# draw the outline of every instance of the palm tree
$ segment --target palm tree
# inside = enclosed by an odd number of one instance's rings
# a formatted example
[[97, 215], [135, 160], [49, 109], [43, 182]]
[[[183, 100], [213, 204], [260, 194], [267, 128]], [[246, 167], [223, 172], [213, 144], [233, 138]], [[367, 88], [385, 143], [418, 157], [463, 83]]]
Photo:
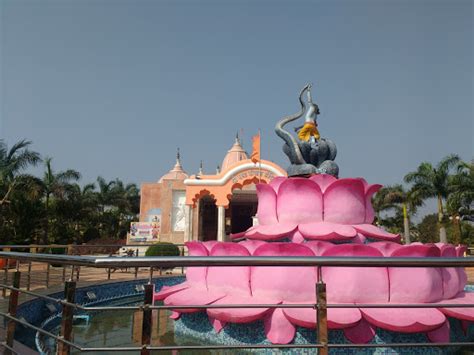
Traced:
[[9, 202], [9, 197], [17, 187], [23, 184], [28, 184], [30, 181], [31, 175], [21, 173], [30, 166], [34, 166], [41, 161], [39, 153], [30, 150], [27, 148], [31, 145], [31, 141], [22, 140], [16, 143], [9, 149], [4, 141], [0, 139], [0, 206]]
[[52, 158], [48, 157], [45, 160], [45, 172], [42, 180], [37, 179], [45, 203], [46, 220], [44, 232], [44, 238], [43, 242], [47, 244], [49, 240], [49, 214], [51, 197], [62, 199], [71, 189], [71, 182], [78, 181], [81, 177], [80, 173], [74, 170], [70, 169], [56, 173], [53, 171], [51, 164]]
[[447, 243], [446, 230], [443, 224], [444, 209], [443, 202], [449, 197], [449, 188], [450, 174], [453, 168], [460, 163], [460, 158], [456, 155], [449, 155], [441, 160], [434, 168], [430, 162], [424, 162], [420, 164], [416, 171], [408, 173], [404, 178], [405, 182], [413, 184], [411, 191], [414, 196], [419, 199], [437, 198], [438, 214], [438, 220], [440, 235], [440, 241], [443, 243]]
[[410, 231], [410, 223], [409, 216], [416, 214], [416, 208], [422, 205], [423, 201], [415, 194], [410, 191], [405, 190], [403, 186], [399, 184], [391, 186], [384, 187], [383, 200], [388, 208], [395, 208], [400, 209], [403, 215], [404, 233], [405, 244], [411, 244]]
[[474, 200], [474, 163], [460, 162], [457, 168], [457, 171], [455, 175], [451, 176], [449, 183], [449, 190], [450, 194], [447, 201], [448, 212], [452, 214], [459, 214], [463, 212], [469, 212], [469, 211]]
[[114, 192], [113, 190], [115, 186], [116, 182], [114, 181], [107, 182], [105, 179], [100, 176], [97, 179], [99, 191], [97, 193], [98, 207], [100, 208], [100, 212], [103, 214], [106, 210], [108, 208], [113, 205], [114, 199]]

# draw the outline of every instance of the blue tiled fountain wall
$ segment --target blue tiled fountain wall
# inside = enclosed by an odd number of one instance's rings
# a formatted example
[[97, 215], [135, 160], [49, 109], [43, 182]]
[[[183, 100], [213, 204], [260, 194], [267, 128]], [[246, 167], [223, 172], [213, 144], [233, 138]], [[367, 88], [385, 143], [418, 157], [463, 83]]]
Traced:
[[[143, 279], [139, 280], [93, 285], [77, 289], [75, 296], [75, 303], [92, 306], [93, 305], [104, 305], [120, 299], [125, 299], [144, 294], [144, 292], [135, 290], [137, 285], [143, 285], [147, 283], [149, 279]], [[23, 303], [18, 307], [17, 314], [19, 318], [23, 317], [26, 321], [36, 326], [41, 326], [47, 319], [51, 319], [60, 312], [62, 311], [62, 306], [51, 301], [37, 298]], [[28, 328], [18, 326], [16, 333], [16, 339], [32, 348], [35, 347], [34, 341], [36, 332]], [[164, 286], [170, 286], [184, 282], [184, 277], [168, 277], [152, 279], [157, 290]], [[47, 296], [57, 299], [64, 299], [64, 292], [56, 292]], [[90, 291], [94, 292], [97, 298], [93, 301], [90, 301], [86, 294]], [[46, 305], [51, 304], [56, 308], [56, 312], [51, 312]]]
[[[218, 334], [212, 327], [205, 312], [183, 314], [175, 324], [175, 341], [179, 343], [180, 335], [188, 341], [192, 337], [201, 343], [208, 344], [238, 345], [249, 344], [271, 344], [266, 338], [262, 321], [244, 324], [229, 323]], [[442, 348], [438, 347], [426, 347], [386, 348], [352, 348], [330, 349], [330, 353], [339, 355], [346, 354], [356, 355], [388, 354], [421, 355], [456, 354], [460, 351], [459, 347]], [[424, 343], [429, 342], [425, 334], [420, 333], [414, 334], [405, 334], [377, 329], [376, 335], [370, 343], [375, 344], [400, 343]], [[451, 334], [451, 341], [462, 342], [474, 340], [474, 326], [470, 324], [466, 336], [461, 328], [460, 321], [450, 318]], [[316, 342], [316, 330], [298, 327], [294, 341], [295, 344], [311, 344]], [[260, 354], [288, 354], [295, 355], [315, 353], [314, 349], [301, 349], [273, 349], [264, 350], [258, 349], [252, 350]], [[350, 344], [344, 336], [343, 331], [329, 331], [329, 343], [340, 344]], [[474, 286], [466, 286], [467, 291], [474, 292]], [[228, 354], [233, 353], [229, 349]]]

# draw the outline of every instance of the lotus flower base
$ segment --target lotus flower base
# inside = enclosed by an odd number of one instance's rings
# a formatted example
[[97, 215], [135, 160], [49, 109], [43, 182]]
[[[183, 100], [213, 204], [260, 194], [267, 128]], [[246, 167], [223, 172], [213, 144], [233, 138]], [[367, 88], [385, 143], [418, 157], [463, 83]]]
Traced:
[[[399, 237], [372, 225], [374, 216], [370, 197], [381, 185], [368, 185], [363, 179], [337, 179], [329, 175], [317, 175], [310, 178], [276, 178], [268, 185], [258, 185], [258, 219], [261, 224], [233, 237], [246, 239], [238, 242], [187, 242], [190, 256], [303, 256], [308, 257], [331, 256], [380, 257], [462, 257], [466, 248], [444, 244], [423, 245], [419, 243], [403, 246], [398, 243]], [[464, 292], [467, 278], [463, 268], [415, 268], [379, 267], [369, 268], [347, 267], [323, 267], [321, 271], [316, 267], [198, 267], [188, 268], [185, 283], [158, 291], [153, 298], [172, 306], [248, 304], [316, 304], [315, 285], [320, 274], [326, 284], [328, 303], [360, 305], [376, 303], [381, 305], [419, 303], [441, 304], [445, 303], [474, 304], [474, 292]], [[407, 334], [420, 333], [433, 342], [450, 342], [450, 317], [462, 322], [463, 326], [474, 321], [474, 308], [447, 308], [440, 306], [432, 308], [328, 308], [328, 329], [342, 331], [348, 342], [367, 343], [373, 341], [378, 330]], [[316, 326], [316, 311], [311, 308], [208, 308], [206, 313], [216, 333], [236, 324], [251, 324], [260, 320], [267, 341], [276, 344], [286, 344], [294, 341], [298, 327], [308, 328], [314, 333]], [[177, 309], [173, 314], [174, 320], [185, 314], [196, 313], [198, 309]], [[292, 242], [278, 241], [290, 238]]]

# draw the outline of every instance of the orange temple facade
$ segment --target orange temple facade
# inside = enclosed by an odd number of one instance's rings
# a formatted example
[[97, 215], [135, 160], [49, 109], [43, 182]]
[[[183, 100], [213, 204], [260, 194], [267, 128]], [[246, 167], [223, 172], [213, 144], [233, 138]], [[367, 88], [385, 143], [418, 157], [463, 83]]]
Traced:
[[267, 183], [277, 176], [286, 176], [286, 171], [276, 164], [266, 160], [250, 160], [237, 137], [235, 143], [227, 153], [219, 170], [214, 175], [204, 174], [201, 169], [198, 174], [190, 176], [185, 172], [178, 157], [175, 166], [155, 183], [143, 183], [141, 187], [140, 222], [132, 226], [128, 242], [145, 242], [162, 241], [178, 243], [194, 240], [209, 240], [228, 241], [230, 233], [236, 233], [246, 230], [255, 223], [255, 216], [257, 209], [256, 183]]

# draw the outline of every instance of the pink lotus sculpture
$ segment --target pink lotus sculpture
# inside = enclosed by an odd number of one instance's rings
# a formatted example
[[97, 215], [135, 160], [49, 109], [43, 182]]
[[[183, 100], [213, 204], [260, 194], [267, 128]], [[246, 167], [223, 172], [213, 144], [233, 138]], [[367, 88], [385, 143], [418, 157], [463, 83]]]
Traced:
[[[315, 284], [318, 280], [318, 268], [311, 267], [188, 267], [185, 283], [170, 287], [165, 287], [155, 294], [155, 300], [164, 300], [164, 304], [174, 306], [221, 304], [315, 304]], [[326, 282], [328, 303], [334, 304], [401, 303], [440, 303], [469, 304], [474, 303], [474, 293], [467, 293], [463, 291], [467, 279], [464, 270], [459, 268], [358, 268], [322, 267], [322, 278]], [[376, 242], [369, 245], [355, 244], [336, 244], [320, 241], [312, 241], [302, 244], [249, 240], [237, 243], [187, 242], [190, 256], [310, 256], [437, 257], [461, 257], [465, 250], [449, 245], [414, 245], [404, 246], [390, 242]], [[372, 339], [377, 327], [392, 331], [410, 333], [424, 332], [432, 342], [449, 342], [449, 323], [445, 316], [461, 319], [464, 327], [474, 320], [474, 308], [411, 308], [407, 309], [347, 308], [328, 308], [328, 328], [343, 330], [346, 338], [355, 343], [366, 343]], [[220, 331], [228, 322], [245, 323], [263, 320], [267, 338], [273, 343], [284, 344], [293, 340], [297, 326], [316, 328], [316, 313], [314, 309], [285, 308], [281, 309], [257, 308], [239, 309], [213, 308], [206, 311], [216, 331]], [[174, 311], [171, 318], [178, 319], [182, 313], [197, 312], [198, 308]]]
[[371, 224], [374, 219], [374, 213], [371, 203], [371, 196], [381, 188], [379, 184], [369, 185], [363, 178], [355, 178], [337, 179], [331, 175], [319, 174], [308, 178], [291, 178], [277, 177], [268, 184], [257, 184], [259, 225], [251, 228], [245, 232], [232, 235], [233, 239], [242, 238], [264, 240], [277, 240], [290, 237], [293, 242], [301, 242], [305, 240], [350, 241], [357, 243], [363, 243], [367, 237], [398, 242], [401, 236], [389, 233]]
[[[329, 256], [385, 257], [462, 257], [466, 248], [443, 244], [423, 245], [417, 242], [405, 247], [397, 243], [400, 236], [388, 233], [372, 225], [374, 214], [371, 204], [371, 197], [381, 186], [368, 184], [362, 179], [337, 179], [328, 175], [317, 175], [310, 178], [276, 178], [269, 185], [261, 184], [257, 186], [259, 202], [258, 211], [259, 225], [232, 237], [248, 239], [240, 242], [186, 242], [190, 256], [303, 256], [308, 257]], [[318, 280], [319, 271], [317, 267], [196, 267], [188, 268], [185, 283], [163, 288], [153, 297], [171, 306], [249, 304], [316, 304], [315, 285]], [[355, 267], [323, 267], [320, 271], [327, 288], [328, 303], [361, 305], [371, 303], [389, 304], [394, 303], [474, 304], [474, 293], [464, 293], [467, 278], [463, 268], [408, 268], [386, 267], [365, 268]], [[464, 327], [474, 320], [474, 308], [358, 308], [328, 308], [328, 328], [344, 330], [345, 337], [354, 343], [367, 343], [374, 337], [376, 328], [405, 333], [425, 333], [432, 342], [448, 342], [450, 334], [447, 316], [460, 319]], [[297, 326], [316, 328], [316, 311], [310, 308], [209, 308], [206, 311], [213, 326], [218, 333], [227, 323], [246, 323], [263, 319], [267, 339], [273, 343], [286, 344], [293, 340]], [[183, 313], [196, 312], [200, 309], [178, 309], [171, 315], [175, 320]], [[293, 242], [267, 242], [290, 237]], [[368, 238], [382, 240], [367, 244]], [[341, 241], [345, 244], [334, 244]]]

